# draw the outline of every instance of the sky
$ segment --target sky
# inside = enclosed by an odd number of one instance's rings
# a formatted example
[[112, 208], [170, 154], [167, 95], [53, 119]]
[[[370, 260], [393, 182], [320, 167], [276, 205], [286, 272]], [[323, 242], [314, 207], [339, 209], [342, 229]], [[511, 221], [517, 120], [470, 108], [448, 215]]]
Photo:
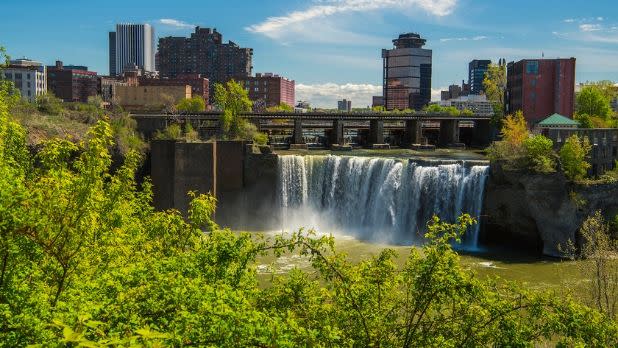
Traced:
[[296, 81], [296, 100], [309, 100], [315, 106], [335, 108], [337, 99], [348, 98], [354, 107], [364, 107], [370, 104], [372, 95], [381, 95], [382, 72], [381, 49], [392, 48], [392, 39], [405, 32], [417, 32], [427, 39], [426, 47], [433, 50], [432, 96], [439, 99], [439, 91], [449, 85], [467, 79], [467, 63], [473, 59], [506, 59], [512, 61], [527, 58], [577, 58], [576, 81], [581, 82], [599, 80], [618, 80], [618, 0], [373, 0], [207, 0], [143, 1], [139, 0], [71, 1], [30, 0], [26, 10], [21, 2], [13, 1], [4, 3], [0, 25], [0, 43], [13, 58], [26, 57], [52, 65], [57, 58], [66, 64], [85, 65], [101, 74], [108, 74], [108, 32], [113, 31], [116, 23], [149, 23], [155, 27], [156, 36], [188, 36], [196, 26], [216, 28], [224, 38], [254, 49], [253, 72], [274, 72]]

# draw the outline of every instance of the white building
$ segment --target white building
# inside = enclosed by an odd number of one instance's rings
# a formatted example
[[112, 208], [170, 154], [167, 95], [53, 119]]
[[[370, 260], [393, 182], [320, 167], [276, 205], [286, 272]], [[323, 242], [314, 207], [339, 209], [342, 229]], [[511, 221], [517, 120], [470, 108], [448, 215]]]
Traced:
[[4, 78], [13, 82], [15, 88], [19, 90], [23, 98], [31, 102], [35, 101], [37, 96], [47, 93], [47, 81], [46, 66], [41, 63], [27, 59], [18, 59], [16, 60], [11, 60], [9, 66], [3, 70]]
[[439, 106], [448, 107], [452, 106], [456, 108], [461, 111], [468, 109], [477, 114], [494, 115], [493, 103], [487, 100], [486, 95], [468, 95], [466, 96], [461, 96], [457, 98], [447, 100], [438, 102]]
[[135, 65], [146, 74], [155, 73], [155, 39], [154, 28], [148, 24], [116, 24], [116, 32], [109, 32], [109, 54], [110, 76], [120, 76], [124, 71], [125, 67]]

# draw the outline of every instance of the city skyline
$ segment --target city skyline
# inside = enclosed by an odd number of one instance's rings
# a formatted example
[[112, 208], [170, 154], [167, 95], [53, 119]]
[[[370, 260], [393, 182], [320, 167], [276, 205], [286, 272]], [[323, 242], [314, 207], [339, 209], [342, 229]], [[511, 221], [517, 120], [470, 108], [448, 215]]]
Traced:
[[[258, 5], [237, 1], [210, 1], [206, 4], [195, 1], [184, 1], [171, 8], [160, 2], [133, 2], [129, 4], [111, 0], [104, 6], [92, 5], [85, 9], [76, 1], [50, 3], [34, 0], [37, 10], [30, 26], [22, 28], [17, 25], [19, 18], [9, 17], [0, 24], [0, 42], [13, 58], [27, 57], [51, 65], [57, 58], [69, 64], [85, 65], [103, 75], [108, 73], [107, 36], [117, 23], [146, 23], [154, 26], [157, 38], [167, 36], [187, 36], [196, 25], [215, 28], [240, 46], [254, 48], [253, 72], [273, 72], [297, 81], [297, 99], [309, 99], [314, 106], [336, 107], [336, 101], [345, 98], [352, 100], [355, 106], [362, 107], [371, 104], [371, 95], [381, 95], [382, 66], [381, 49], [392, 48], [392, 39], [403, 32], [417, 32], [427, 39], [426, 47], [434, 51], [432, 87], [432, 100], [439, 100], [439, 91], [467, 79], [467, 63], [473, 59], [491, 59], [506, 58], [508, 62], [526, 58], [567, 58], [572, 56], [577, 58], [576, 82], [606, 79], [618, 81], [618, 17], [608, 9], [614, 8], [611, 1], [584, 2], [575, 1], [565, 5], [555, 0], [540, 4], [528, 0], [512, 4], [495, 4], [489, 1], [453, 0], [426, 1], [422, 0], [393, 1], [389, 0], [271, 1]], [[52, 20], [68, 10], [74, 15], [60, 22]], [[7, 4], [7, 12], [18, 9], [16, 4]], [[120, 13], [111, 8], [124, 8]]]

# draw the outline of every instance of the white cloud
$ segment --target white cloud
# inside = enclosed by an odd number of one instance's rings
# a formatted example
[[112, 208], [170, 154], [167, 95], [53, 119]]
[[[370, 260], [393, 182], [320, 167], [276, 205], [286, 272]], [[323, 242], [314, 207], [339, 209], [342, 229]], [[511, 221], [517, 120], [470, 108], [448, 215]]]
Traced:
[[484, 36], [480, 35], [482, 36], [466, 37], [446, 38], [442, 38], [439, 40], [440, 42], [459, 41], [479, 41], [489, 39], [489, 37], [488, 36]]
[[[261, 34], [273, 39], [280, 39], [287, 34], [291, 33], [304, 35], [309, 32], [322, 31], [321, 25], [316, 27], [311, 26], [312, 23], [319, 23], [323, 24], [325, 19], [332, 19], [333, 16], [348, 13], [368, 12], [386, 9], [406, 9], [413, 7], [421, 10], [433, 16], [441, 17], [451, 14], [459, 0], [331, 0], [329, 1], [323, 1], [304, 10], [293, 11], [283, 16], [270, 17], [261, 23], [255, 24], [245, 28], [249, 32]], [[308, 25], [315, 30], [309, 30]]]
[[574, 23], [576, 20], [572, 18], [567, 19], [563, 20], [563, 22], [568, 23]]
[[580, 30], [584, 32], [587, 32], [598, 31], [602, 30], [602, 26], [599, 24], [581, 24], [579, 27]]
[[165, 19], [159, 19], [158, 22], [160, 24], [180, 29], [194, 28], [196, 26], [179, 20], [173, 19], [163, 18]]
[[440, 101], [441, 99], [441, 91], [446, 90], [448, 90], [448, 87], [441, 87], [441, 88], [434, 89], [436, 88], [432, 88], [431, 93], [431, 100], [434, 101]]
[[326, 108], [337, 108], [337, 100], [346, 99], [352, 101], [352, 106], [361, 108], [372, 105], [372, 96], [382, 95], [382, 86], [370, 84], [354, 84], [350, 83], [344, 84], [329, 83], [317, 84], [304, 84], [300, 83], [296, 85], [296, 100], [302, 100], [309, 101], [312, 106]]

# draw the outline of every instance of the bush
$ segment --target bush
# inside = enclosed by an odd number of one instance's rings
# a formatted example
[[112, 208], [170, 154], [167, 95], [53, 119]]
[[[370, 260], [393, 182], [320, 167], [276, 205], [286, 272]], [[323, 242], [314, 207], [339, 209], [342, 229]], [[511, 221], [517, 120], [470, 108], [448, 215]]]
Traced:
[[531, 137], [524, 140], [523, 145], [526, 158], [528, 162], [528, 167], [539, 173], [548, 173], [555, 172], [555, 155], [553, 149], [553, 144], [552, 140], [547, 138], [542, 135], [536, 135], [538, 136]]
[[591, 166], [585, 159], [592, 148], [587, 137], [581, 139], [576, 135], [571, 135], [565, 142], [559, 153], [562, 167], [566, 176], [572, 180], [581, 180], [585, 178], [588, 170]]
[[57, 98], [51, 94], [47, 93], [39, 96], [36, 99], [36, 104], [39, 111], [45, 113], [52, 115], [60, 115], [64, 113], [65, 109], [63, 105], [63, 101], [61, 99]]
[[176, 106], [176, 111], [183, 113], [193, 113], [202, 112], [206, 110], [206, 105], [203, 98], [198, 96], [196, 96], [189, 99], [184, 99], [179, 102]]
[[182, 137], [182, 130], [179, 124], [174, 123], [169, 125], [162, 131], [157, 131], [154, 136], [154, 139], [161, 140], [180, 140]]

